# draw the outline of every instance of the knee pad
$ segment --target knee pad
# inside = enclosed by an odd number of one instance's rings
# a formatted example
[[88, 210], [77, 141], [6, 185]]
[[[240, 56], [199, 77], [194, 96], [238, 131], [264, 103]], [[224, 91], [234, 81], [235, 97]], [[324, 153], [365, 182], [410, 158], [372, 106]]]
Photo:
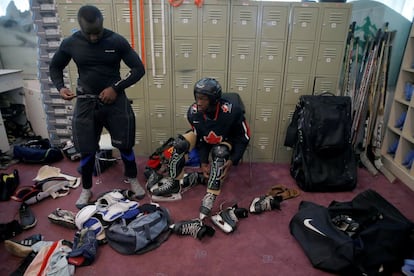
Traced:
[[193, 132], [189, 132], [183, 135], [180, 135], [175, 139], [174, 144], [174, 149], [171, 157], [169, 163], [169, 175], [174, 179], [178, 178], [182, 173], [186, 161], [184, 156], [195, 146], [196, 138], [195, 134]]
[[229, 158], [230, 156], [230, 150], [228, 146], [224, 144], [219, 144], [214, 146], [213, 147], [211, 153], [212, 158], [212, 162], [210, 170], [210, 176], [207, 183], [207, 186], [209, 190], [219, 192], [221, 188], [221, 184], [222, 180], [220, 179], [222, 175], [222, 168], [221, 168]]

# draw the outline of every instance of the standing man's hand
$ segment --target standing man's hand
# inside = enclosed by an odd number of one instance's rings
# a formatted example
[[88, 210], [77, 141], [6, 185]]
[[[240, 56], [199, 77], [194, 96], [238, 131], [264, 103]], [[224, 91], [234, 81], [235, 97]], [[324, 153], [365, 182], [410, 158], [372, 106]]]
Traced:
[[59, 93], [61, 97], [65, 100], [71, 100], [76, 96], [75, 93], [74, 93], [69, 89], [65, 87], [64, 87], [60, 89]]
[[117, 96], [117, 94], [113, 87], [106, 87], [99, 95], [99, 99], [105, 104], [112, 104], [115, 100]]

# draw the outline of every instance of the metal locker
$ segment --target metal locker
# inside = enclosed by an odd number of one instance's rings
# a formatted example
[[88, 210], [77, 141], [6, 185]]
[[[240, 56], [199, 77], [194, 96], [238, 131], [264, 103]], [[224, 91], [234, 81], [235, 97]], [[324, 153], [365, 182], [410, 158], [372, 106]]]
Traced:
[[143, 101], [145, 96], [144, 83], [144, 78], [141, 79], [141, 80], [127, 88], [128, 89], [125, 89], [126, 96], [131, 100], [135, 100], [136, 99], [139, 101]]
[[191, 128], [191, 127], [187, 119], [187, 112], [190, 106], [193, 102], [194, 101], [189, 100], [187, 101], [177, 101], [175, 105], [175, 112], [174, 125], [174, 129], [187, 129]]
[[158, 4], [153, 1], [152, 8], [151, 10], [149, 4], [145, 4], [145, 34], [146, 40], [150, 40], [151, 34], [152, 29], [152, 36], [169, 36], [170, 34], [169, 30], [170, 30], [168, 23], [170, 19], [169, 18], [168, 8], [166, 4], [162, 5], [158, 3]]
[[78, 3], [79, 4], [58, 4], [57, 7], [59, 22], [63, 37], [65, 37], [69, 36], [74, 33], [80, 29], [78, 24], [77, 15], [78, 11], [82, 4]]
[[196, 37], [192, 39], [174, 39], [174, 67], [176, 71], [180, 71], [193, 70], [197, 69], [198, 65], [198, 46]]
[[254, 39], [256, 36], [256, 25], [258, 14], [258, 6], [241, 6], [233, 5], [232, 8], [232, 34], [231, 34], [233, 38], [247, 38]]
[[134, 152], [135, 152], [137, 156], [148, 156], [153, 151], [148, 147], [147, 130], [148, 129], [142, 128], [137, 128], [135, 134], [135, 143]]
[[287, 66], [287, 72], [290, 73], [306, 73], [306, 74], [311, 72], [313, 58], [314, 42], [292, 42], [289, 49], [288, 59]]
[[292, 23], [291, 40], [311, 40], [311, 41], [315, 40], [316, 35], [316, 31], [319, 26], [317, 25], [318, 21], [318, 17], [319, 9], [318, 7], [310, 4], [311, 3], [307, 3], [302, 6], [293, 6], [292, 11]]
[[196, 5], [190, 4], [188, 5], [184, 4], [171, 10], [174, 12], [173, 13], [173, 37], [197, 37], [198, 31], [198, 9]]
[[135, 116], [136, 126], [137, 127], [141, 128], [145, 128], [146, 124], [146, 118], [145, 113], [146, 115], [145, 108], [145, 103], [142, 101], [135, 100], [131, 105], [133, 111]]
[[231, 73], [230, 80], [229, 92], [234, 92], [238, 93], [241, 97], [244, 103], [245, 104], [249, 104], [252, 102], [251, 97], [252, 97], [253, 85], [253, 74], [251, 73], [240, 73], [234, 72], [236, 73]]
[[258, 161], [266, 162], [270, 162], [273, 161], [274, 149], [275, 140], [273, 132], [269, 133], [255, 132], [254, 134], [253, 141], [251, 141], [253, 145], [252, 156], [253, 154], [253, 160]]
[[146, 55], [146, 66], [147, 70], [155, 70], [155, 75], [162, 75], [166, 73], [171, 68], [170, 63], [170, 55], [171, 51], [170, 51], [168, 46], [163, 43], [169, 42], [170, 38], [166, 36], [165, 40], [160, 37], [153, 37], [153, 44], [151, 47], [151, 42], [148, 38], [145, 43]]
[[288, 22], [289, 10], [289, 3], [284, 4], [280, 4], [274, 5], [265, 3], [267, 4], [263, 4], [262, 17], [262, 23], [261, 38], [271, 40], [286, 40], [286, 35]]
[[202, 23], [203, 21], [202, 28], [202, 33], [203, 37], [223, 37], [223, 42], [227, 36], [228, 24], [228, 9], [227, 5], [204, 5], [203, 8]]
[[323, 16], [322, 20], [323, 20], [321, 28], [321, 41], [331, 41], [344, 42], [346, 37], [344, 34], [346, 34], [348, 30], [349, 24], [349, 15], [350, 11], [349, 7], [340, 8], [336, 6], [332, 8], [326, 8], [328, 7], [323, 8]]
[[163, 101], [155, 101], [155, 100], [149, 102], [149, 108], [150, 118], [151, 128], [166, 128], [171, 127], [172, 122], [171, 118], [172, 110], [170, 103], [171, 102]]
[[158, 129], [151, 128], [151, 149], [153, 150], [161, 146], [171, 137], [172, 137], [172, 130], [169, 128], [156, 128]]
[[211, 71], [222, 71], [226, 70], [227, 60], [226, 56], [227, 51], [226, 40], [224, 39], [203, 39], [202, 45], [203, 49], [202, 56], [202, 70]]
[[327, 77], [319, 76], [315, 78], [314, 87], [313, 92], [314, 90], [314, 95], [317, 95], [325, 92], [329, 92], [338, 95], [338, 77], [326, 76]]
[[317, 58], [316, 67], [316, 74], [319, 75], [331, 75], [329, 74], [339, 75], [342, 63], [343, 58], [343, 54], [344, 44], [323, 43], [319, 43], [319, 50]]
[[183, 100], [187, 100], [187, 105], [188, 105], [193, 101], [194, 97], [193, 95], [194, 87], [195, 82], [198, 80], [197, 75], [197, 71], [193, 70], [194, 71], [179, 72], [175, 72], [175, 96], [176, 100], [178, 99]]
[[285, 43], [282, 41], [273, 42], [269, 41], [263, 41], [260, 43], [259, 64], [259, 70], [258, 68], [259, 73], [281, 73], [284, 67], [285, 47]]
[[259, 104], [261, 105], [256, 105], [255, 110], [255, 114], [254, 131], [257, 132], [265, 132], [269, 131], [273, 132], [277, 127], [276, 119], [278, 115], [278, 113], [277, 109], [275, 105], [265, 104]]
[[282, 107], [280, 123], [278, 133], [280, 133], [283, 138], [286, 134], [287, 129], [289, 125], [292, 120], [293, 115], [296, 107], [296, 104], [290, 104], [286, 105], [283, 105]]
[[231, 43], [231, 52], [230, 57], [231, 61], [231, 69], [230, 67], [231, 72], [254, 72], [255, 54], [255, 44], [254, 40], [233, 40]]
[[[73, 4], [60, 4], [56, 6], [58, 11], [60, 26], [61, 30], [64, 37], [68, 36], [74, 33], [80, 29], [77, 18], [78, 9], [83, 5], [78, 3]], [[112, 8], [112, 4], [108, 3], [97, 3], [93, 5], [95, 5], [101, 12], [104, 18], [104, 27], [114, 31], [113, 23], [113, 19], [112, 15], [113, 13]]]
[[312, 93], [312, 87], [309, 87], [309, 75], [288, 75], [286, 81], [286, 85], [284, 97], [284, 104], [297, 104], [300, 96], [303, 95]]
[[[136, 22], [138, 22], [136, 5], [132, 5], [132, 19], [130, 10], [129, 5], [128, 3], [116, 3], [115, 5], [114, 3], [115, 15], [115, 30], [120, 34], [125, 37], [131, 37], [131, 30], [134, 34], [135, 38], [139, 32], [139, 30], [137, 30], [137, 26]], [[132, 30], [131, 29], [131, 23], [132, 25]]]
[[256, 101], [259, 103], [273, 103], [271, 104], [279, 103], [280, 101], [282, 85], [281, 80], [281, 76], [278, 74], [259, 74], [258, 77], [256, 97]]
[[160, 75], [154, 76], [153, 75], [151, 71], [147, 71], [148, 91], [148, 95], [149, 99], [159, 99], [170, 100], [171, 98], [171, 89], [170, 78], [168, 74], [164, 75]]
[[228, 92], [227, 85], [227, 72], [223, 71], [202, 71], [200, 75], [201, 77], [199, 78], [208, 77], [213, 78], [217, 80], [220, 84], [224, 92]]

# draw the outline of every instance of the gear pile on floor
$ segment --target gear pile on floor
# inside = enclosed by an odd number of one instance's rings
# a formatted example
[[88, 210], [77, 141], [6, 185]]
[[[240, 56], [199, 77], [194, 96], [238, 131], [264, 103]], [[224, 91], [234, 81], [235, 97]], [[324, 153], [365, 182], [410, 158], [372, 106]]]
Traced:
[[[39, 203], [43, 199], [50, 196], [54, 198], [66, 195], [71, 189], [79, 186], [80, 179], [60, 173], [60, 169], [44, 165], [33, 180], [35, 185], [19, 187], [9, 198], [22, 203], [19, 209], [19, 219], [3, 225], [2, 237], [6, 250], [16, 256], [23, 258], [22, 262], [12, 275], [22, 275], [27, 272], [39, 273], [48, 270], [56, 270], [65, 275], [73, 275], [76, 267], [89, 265], [94, 262], [100, 247], [105, 244], [109, 244], [113, 249], [123, 254], [141, 254], [154, 249], [167, 240], [170, 234], [193, 237], [198, 240], [215, 235], [216, 227], [227, 234], [236, 231], [240, 220], [247, 218], [249, 213], [257, 215], [267, 211], [280, 210], [282, 201], [299, 196], [299, 191], [295, 189], [290, 189], [282, 185], [273, 186], [263, 195], [254, 198], [248, 208], [244, 208], [235, 204], [225, 208], [223, 203], [220, 207], [220, 211], [210, 216], [212, 226], [208, 225], [207, 220], [195, 219], [189, 219], [173, 222], [168, 211], [157, 203], [141, 204], [134, 199], [132, 190], [124, 190], [116, 189], [103, 193], [93, 202], [83, 207], [77, 212], [57, 208], [48, 215], [48, 221], [68, 229], [75, 230], [73, 240], [44, 241], [44, 235], [36, 234], [19, 241], [12, 238], [28, 229], [33, 228], [38, 221], [30, 208], [31, 204]], [[205, 181], [201, 173], [193, 172], [185, 175], [180, 181], [153, 174], [149, 176], [146, 187], [152, 196], [152, 201], [169, 201], [182, 199], [181, 194], [191, 187], [200, 184], [205, 185]], [[148, 235], [150, 232], [153, 236], [150, 242], [138, 244], [124, 241], [129, 239], [139, 241], [139, 235]], [[18, 182], [18, 171], [4, 176]], [[136, 225], [148, 225], [141, 228], [148, 232], [143, 234], [138, 232]], [[129, 229], [129, 237], [123, 234], [124, 229]], [[153, 212], [164, 210], [160, 213], [163, 220]]]

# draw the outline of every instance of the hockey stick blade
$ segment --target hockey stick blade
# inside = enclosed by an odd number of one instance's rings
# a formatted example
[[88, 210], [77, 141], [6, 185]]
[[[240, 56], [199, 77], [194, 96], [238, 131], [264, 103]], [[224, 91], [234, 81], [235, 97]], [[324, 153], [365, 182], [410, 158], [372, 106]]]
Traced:
[[368, 158], [365, 152], [361, 152], [360, 157], [361, 162], [370, 173], [375, 176], [378, 174], [378, 171], [371, 162]]

